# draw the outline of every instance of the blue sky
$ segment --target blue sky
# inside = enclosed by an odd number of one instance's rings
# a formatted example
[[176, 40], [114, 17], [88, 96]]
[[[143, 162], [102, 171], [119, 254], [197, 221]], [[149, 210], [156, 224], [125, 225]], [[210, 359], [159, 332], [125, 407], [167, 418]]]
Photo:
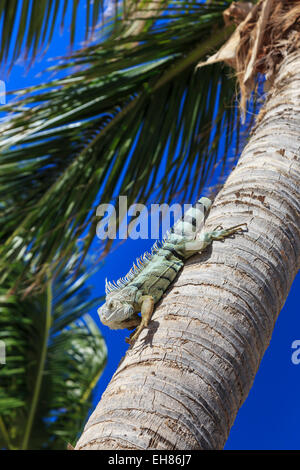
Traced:
[[[300, 435], [299, 431], [300, 413], [299, 401], [300, 365], [294, 365], [291, 360], [293, 341], [300, 340], [300, 325], [299, 302], [300, 277], [298, 273], [288, 298], [276, 324], [273, 336], [270, 345], [265, 354], [251, 390], [246, 401], [240, 410], [227, 442], [225, 449], [300, 449]], [[93, 289], [93, 295], [98, 296], [104, 294], [104, 282], [106, 277], [110, 280], [115, 280], [127, 273], [132, 266], [132, 262], [153, 244], [153, 240], [129, 240], [117, 246], [115, 250], [108, 255], [102, 268], [92, 277]], [[27, 72], [21, 62], [14, 64], [9, 78], [5, 80], [8, 91], [18, 89], [44, 81], [47, 75], [37, 78], [37, 74], [50, 65], [48, 61], [50, 57], [63, 56], [68, 50], [68, 26], [60, 37], [58, 27], [50, 47], [45, 56], [36, 62]], [[128, 346], [125, 342], [128, 331], [112, 331], [98, 323], [106, 340], [108, 349], [108, 362], [105, 370], [95, 390], [93, 403], [97, 403], [116, 369], [121, 358], [125, 353]], [[78, 15], [83, 27], [85, 20], [84, 15]], [[80, 31], [76, 38], [77, 45], [82, 37]], [[92, 315], [98, 320], [96, 312], [92, 311]]]

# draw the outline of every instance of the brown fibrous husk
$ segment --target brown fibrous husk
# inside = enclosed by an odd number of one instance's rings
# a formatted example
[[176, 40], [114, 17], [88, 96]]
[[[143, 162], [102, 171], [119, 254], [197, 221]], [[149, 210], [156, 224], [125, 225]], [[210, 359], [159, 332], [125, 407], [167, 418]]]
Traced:
[[197, 65], [201, 67], [211, 63], [223, 61], [235, 69], [240, 89], [241, 97], [240, 106], [244, 114], [247, 100], [254, 89], [257, 75], [260, 73], [265, 75], [267, 86], [272, 84], [278, 67], [286, 55], [300, 47], [300, 0], [261, 0], [250, 8], [249, 2], [234, 2], [224, 13], [224, 18], [227, 24], [231, 21], [238, 25], [232, 36], [219, 51], [203, 63]]
[[243, 27], [240, 32], [240, 41], [237, 48], [236, 55], [236, 69], [242, 97], [242, 107], [245, 108], [246, 101], [254, 87], [256, 77], [258, 73], [264, 74], [269, 84], [273, 82], [277, 68], [280, 64], [285, 56], [300, 46], [300, 4], [299, 0], [265, 0], [258, 3], [255, 13]]

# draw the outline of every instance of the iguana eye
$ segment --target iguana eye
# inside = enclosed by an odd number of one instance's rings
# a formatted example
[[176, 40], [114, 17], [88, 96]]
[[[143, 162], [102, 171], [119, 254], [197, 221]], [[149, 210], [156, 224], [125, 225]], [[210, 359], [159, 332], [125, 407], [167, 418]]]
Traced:
[[114, 307], [114, 301], [110, 300], [112, 301], [109, 301], [108, 305], [107, 305], [109, 309], [113, 309]]

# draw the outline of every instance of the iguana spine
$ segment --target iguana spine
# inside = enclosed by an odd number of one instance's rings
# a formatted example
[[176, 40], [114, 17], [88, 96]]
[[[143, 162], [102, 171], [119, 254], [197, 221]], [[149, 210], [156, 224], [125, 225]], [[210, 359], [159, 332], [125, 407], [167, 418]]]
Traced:
[[[115, 283], [106, 281], [106, 303], [98, 309], [101, 322], [113, 329], [138, 327], [128, 342], [134, 342], [143, 328], [148, 325], [155, 305], [159, 300], [174, 280], [188, 258], [194, 254], [202, 251], [215, 240], [220, 240], [240, 230], [242, 224], [226, 229], [218, 227], [214, 231], [201, 233], [199, 237], [196, 236], [200, 226], [204, 221], [210, 209], [211, 201], [205, 197], [201, 197], [184, 215], [173, 227], [162, 242], [157, 241], [153, 246], [151, 252], [147, 252], [138, 259], [129, 272]], [[137, 315], [141, 311], [141, 316]]]

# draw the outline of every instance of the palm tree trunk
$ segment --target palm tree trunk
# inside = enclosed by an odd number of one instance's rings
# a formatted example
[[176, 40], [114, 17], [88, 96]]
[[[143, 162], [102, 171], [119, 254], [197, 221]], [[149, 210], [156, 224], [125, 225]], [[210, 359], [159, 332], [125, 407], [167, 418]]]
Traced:
[[216, 200], [207, 222], [208, 227], [221, 226], [228, 227], [246, 221], [248, 225], [248, 231], [221, 242], [214, 242], [212, 248], [201, 256], [191, 258], [174, 284], [155, 312], [148, 331], [144, 330], [136, 344], [127, 353], [98, 404], [77, 444], [76, 449], [219, 449], [223, 447], [238, 411], [247, 396], [264, 353], [269, 344], [276, 319], [286, 299], [299, 266], [300, 242], [299, 224], [300, 128], [300, 50], [287, 56], [279, 68], [275, 82], [257, 124], [235, 170], [231, 174]]

